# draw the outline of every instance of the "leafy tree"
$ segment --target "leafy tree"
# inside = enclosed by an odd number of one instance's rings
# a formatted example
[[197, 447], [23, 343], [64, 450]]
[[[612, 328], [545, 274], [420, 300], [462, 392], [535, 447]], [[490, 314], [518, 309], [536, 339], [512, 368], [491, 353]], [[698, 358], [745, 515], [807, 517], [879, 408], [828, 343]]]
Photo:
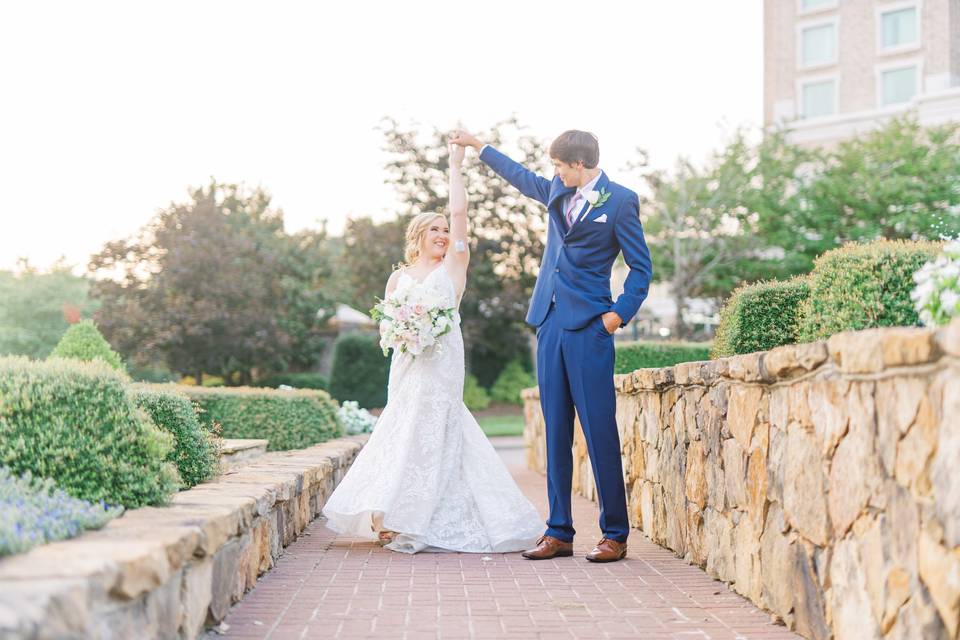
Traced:
[[321, 287], [330, 270], [318, 248], [323, 241], [322, 233], [284, 234], [282, 212], [270, 207], [270, 195], [261, 188], [250, 191], [240, 186], [215, 183], [190, 191], [190, 200], [162, 211], [136, 238], [111, 242], [90, 261], [90, 272], [97, 276], [93, 294], [104, 303], [96, 319], [105, 335], [118, 350], [134, 362], [162, 361], [174, 370], [201, 378], [203, 373], [216, 373], [231, 382], [250, 383], [253, 369], [284, 370], [293, 365], [306, 366], [318, 357], [321, 345], [317, 309], [330, 307]]
[[59, 261], [47, 272], [41, 272], [22, 260], [16, 272], [0, 271], [0, 355], [24, 355], [38, 360], [47, 357], [70, 325], [93, 314], [99, 305], [88, 295], [90, 284], [85, 278], [73, 275], [70, 267]]
[[[529, 360], [528, 335], [524, 317], [543, 251], [542, 239], [546, 228], [546, 212], [544, 207], [520, 194], [476, 158], [465, 163], [464, 172], [470, 202], [471, 244], [472, 256], [466, 294], [461, 306], [462, 326], [468, 350], [469, 367], [483, 385], [491, 385], [505, 363], [521, 354]], [[425, 211], [446, 211], [448, 170], [446, 133], [435, 129], [424, 137], [418, 128], [405, 128], [389, 118], [383, 125], [387, 149], [393, 156], [387, 165], [388, 183], [394, 186], [402, 203], [396, 219], [378, 225], [367, 219], [350, 221], [345, 234], [345, 251], [340, 262], [343, 272], [355, 289], [354, 304], [362, 309], [369, 309], [383, 292], [391, 267], [403, 259], [404, 229], [412, 216]], [[526, 134], [514, 118], [497, 124], [483, 137], [496, 146], [504, 145], [515, 159], [545, 175], [553, 174], [542, 142]]]

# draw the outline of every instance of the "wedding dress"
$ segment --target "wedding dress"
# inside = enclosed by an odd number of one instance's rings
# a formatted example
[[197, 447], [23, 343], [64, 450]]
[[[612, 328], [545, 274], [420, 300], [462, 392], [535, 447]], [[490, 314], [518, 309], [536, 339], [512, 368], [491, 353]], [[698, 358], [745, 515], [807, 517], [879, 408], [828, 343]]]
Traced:
[[[423, 551], [490, 552], [513, 552], [533, 547], [545, 528], [542, 519], [514, 482], [502, 460], [464, 404], [464, 346], [457, 313], [453, 329], [441, 337], [436, 345], [418, 356], [394, 352], [390, 368], [387, 404], [378, 420], [370, 438], [322, 510], [329, 527], [338, 533], [376, 540], [380, 529], [398, 533], [385, 548], [408, 553]], [[412, 279], [415, 286], [433, 287], [454, 306], [458, 305], [455, 287], [444, 263], [419, 283], [405, 272], [399, 277]]]

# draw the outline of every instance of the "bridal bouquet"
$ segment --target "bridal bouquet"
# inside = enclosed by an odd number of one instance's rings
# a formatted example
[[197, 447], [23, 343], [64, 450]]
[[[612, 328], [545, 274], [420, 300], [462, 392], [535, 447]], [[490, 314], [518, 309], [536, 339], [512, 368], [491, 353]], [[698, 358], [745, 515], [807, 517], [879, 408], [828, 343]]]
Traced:
[[929, 326], [946, 324], [951, 318], [960, 316], [960, 238], [947, 244], [944, 248], [943, 254], [934, 260], [925, 264], [921, 269], [914, 274], [914, 280], [917, 286], [912, 292], [911, 296], [923, 324]]
[[454, 322], [455, 308], [451, 306], [444, 296], [428, 287], [418, 286], [414, 281], [406, 282], [402, 281], [386, 299], [379, 302], [371, 311], [372, 318], [380, 324], [381, 339], [380, 344], [386, 357], [390, 348], [417, 356], [425, 350], [437, 344], [440, 337], [452, 329]]

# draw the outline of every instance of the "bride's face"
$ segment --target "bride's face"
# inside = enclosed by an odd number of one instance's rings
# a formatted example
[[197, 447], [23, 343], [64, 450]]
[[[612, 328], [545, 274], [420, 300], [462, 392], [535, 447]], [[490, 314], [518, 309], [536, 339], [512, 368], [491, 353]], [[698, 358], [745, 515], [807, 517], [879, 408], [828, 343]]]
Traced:
[[439, 259], [445, 256], [449, 243], [449, 226], [446, 221], [445, 217], [437, 216], [428, 226], [421, 242], [421, 254], [432, 259]]

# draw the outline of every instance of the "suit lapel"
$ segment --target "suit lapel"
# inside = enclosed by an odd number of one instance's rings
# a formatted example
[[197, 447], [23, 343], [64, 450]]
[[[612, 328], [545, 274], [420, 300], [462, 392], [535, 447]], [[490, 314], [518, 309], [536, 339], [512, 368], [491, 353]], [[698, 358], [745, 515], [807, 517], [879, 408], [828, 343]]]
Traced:
[[563, 232], [564, 235], [569, 232], [563, 212], [564, 196], [574, 192], [574, 188], [565, 187], [559, 179], [555, 179], [555, 184], [558, 185], [551, 193], [548, 203], [548, 209], [549, 215], [553, 216], [555, 222]]

